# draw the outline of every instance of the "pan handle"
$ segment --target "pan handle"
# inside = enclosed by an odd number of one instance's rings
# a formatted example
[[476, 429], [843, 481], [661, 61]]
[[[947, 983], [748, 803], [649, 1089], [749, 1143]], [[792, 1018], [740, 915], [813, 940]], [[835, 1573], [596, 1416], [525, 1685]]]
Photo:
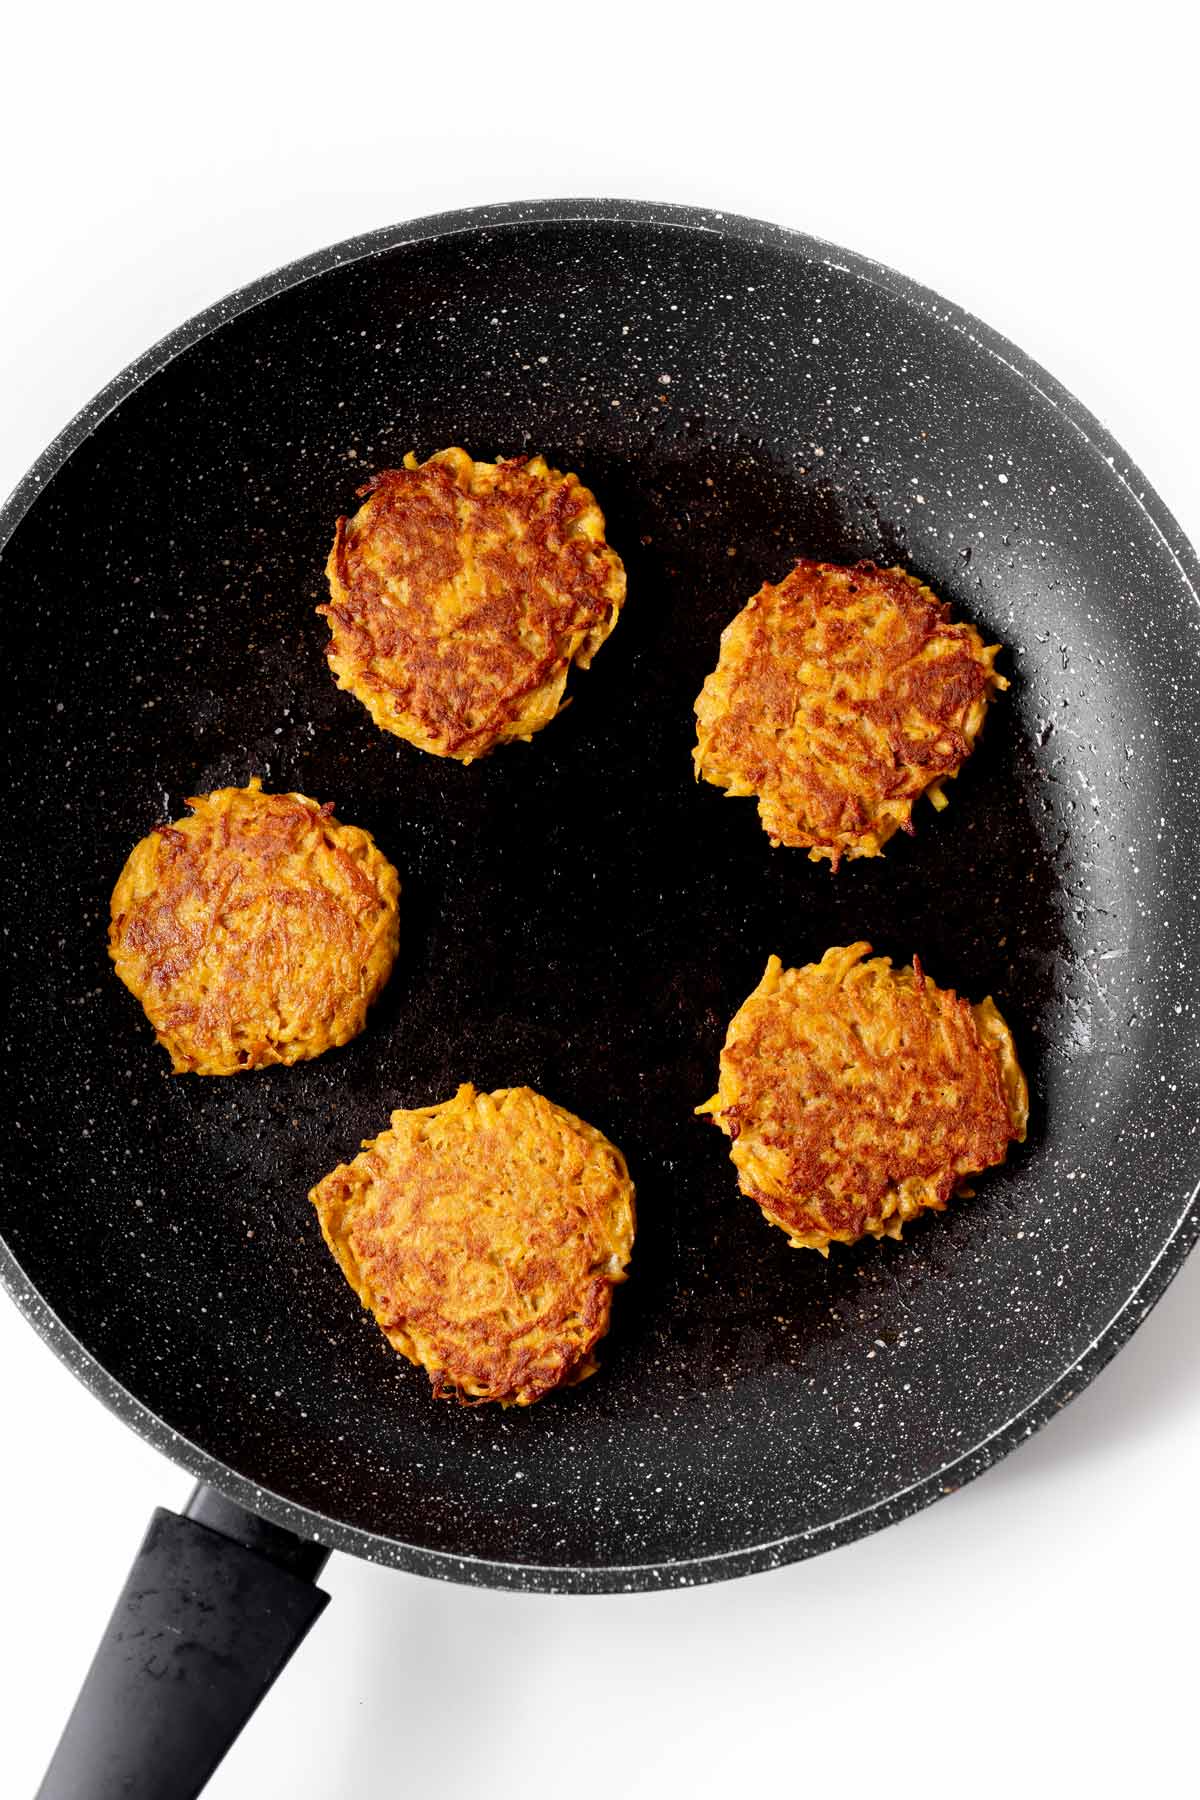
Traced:
[[182, 1516], [157, 1508], [41, 1787], [40, 1800], [194, 1800], [325, 1606], [329, 1596], [313, 1585], [329, 1555], [325, 1548], [251, 1514], [203, 1484], [195, 1489]]

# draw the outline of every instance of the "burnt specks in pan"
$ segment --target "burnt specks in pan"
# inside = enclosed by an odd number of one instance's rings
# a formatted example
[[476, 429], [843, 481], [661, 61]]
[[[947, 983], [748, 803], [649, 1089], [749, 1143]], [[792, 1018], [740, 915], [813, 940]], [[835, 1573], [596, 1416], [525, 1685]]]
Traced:
[[[1194, 1236], [1199, 845], [1195, 785], [1200, 636], [1195, 556], [1098, 426], [1013, 348], [921, 289], [829, 246], [720, 214], [577, 203], [487, 211], [362, 239], [271, 278], [181, 332], [118, 382], [35, 470], [6, 513], [0, 581], [22, 623], [10, 649], [4, 885], [20, 1011], [5, 1035], [10, 1122], [0, 1219], [12, 1289], [75, 1368], [168, 1452], [278, 1520], [360, 1553], [454, 1579], [586, 1590], [691, 1583], [808, 1555], [907, 1513], [978, 1471], [1076, 1392], [1156, 1298]], [[322, 1247], [306, 1191], [397, 1108], [430, 1104], [460, 1083], [534, 1086], [626, 1148], [638, 1175], [640, 1236], [597, 1379], [521, 1413], [438, 1407], [360, 1309]], [[916, 950], [940, 984], [997, 999], [1032, 1084], [1029, 1142], [950, 1211], [890, 1241], [804, 1258], [754, 1218], [730, 1174], [725, 1140], [690, 1113], [708, 1095], [726, 1024], [774, 948], [793, 967], [864, 935], [899, 962]], [[328, 679], [319, 604], [333, 517], [376, 471], [456, 442], [480, 458], [537, 450], [595, 491], [628, 567], [629, 604], [569, 709], [540, 737], [464, 769], [396, 742]], [[801, 556], [904, 565], [981, 632], [1011, 685], [958, 779], [951, 809], [838, 875], [769, 848], [753, 813], [692, 784], [693, 705], [729, 618]], [[106, 899], [131, 842], [180, 814], [183, 796], [243, 781], [253, 768], [270, 788], [333, 798], [405, 874], [404, 949], [363, 1035], [319, 1060], [224, 1082], [175, 1081], [105, 962]]]

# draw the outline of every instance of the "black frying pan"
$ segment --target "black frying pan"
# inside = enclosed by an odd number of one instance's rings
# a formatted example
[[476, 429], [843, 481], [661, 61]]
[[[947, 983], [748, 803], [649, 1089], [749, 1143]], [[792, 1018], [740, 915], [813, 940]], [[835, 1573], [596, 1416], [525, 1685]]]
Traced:
[[[899, 275], [810, 239], [730, 216], [624, 203], [565, 202], [454, 213], [353, 241], [271, 276], [190, 323], [119, 378], [47, 453], [6, 507], [0, 577], [11, 641], [3, 860], [16, 1003], [7, 1037], [3, 1272], [20, 1305], [85, 1382], [202, 1481], [191, 1524], [160, 1515], [45, 1792], [189, 1794], [319, 1607], [316, 1541], [442, 1578], [530, 1589], [616, 1591], [714, 1580], [813, 1554], [906, 1515], [982, 1470], [1077, 1392], [1129, 1334], [1178, 1267], [1196, 1233], [1199, 565], [1170, 515], [1092, 417], [1008, 343]], [[459, 1081], [533, 1084], [623, 1146], [639, 1187], [639, 1239], [598, 1379], [525, 1412], [457, 1409], [392, 1353], [323, 1248], [306, 1190], [399, 1107], [445, 1099]], [[329, 678], [317, 605], [333, 521], [371, 470], [454, 442], [482, 456], [535, 448], [595, 487], [629, 571], [629, 607], [565, 715], [536, 740], [463, 770], [387, 738]], [[990, 991], [1013, 1026], [1034, 1095], [1030, 1142], [944, 1216], [828, 1259], [794, 1252], [737, 1192], [725, 1140], [691, 1110], [712, 1091], [723, 1028], [773, 951], [796, 963], [859, 937], [977, 998]], [[839, 874], [767, 845], [752, 808], [691, 781], [692, 704], [733, 611], [799, 554], [904, 562], [996, 640], [1012, 682], [942, 816]], [[364, 1035], [315, 1063], [222, 1081], [174, 1078], [104, 953], [108, 894], [130, 844], [194, 793], [251, 776], [319, 797], [374, 833], [405, 881], [401, 962]], [[209, 1610], [208, 1582], [254, 1594], [255, 1641]], [[169, 1669], [201, 1676], [143, 1686], [146, 1641]], [[116, 1698], [136, 1719], [106, 1737], [100, 1710]], [[181, 1726], [160, 1713], [168, 1697], [193, 1709]]]

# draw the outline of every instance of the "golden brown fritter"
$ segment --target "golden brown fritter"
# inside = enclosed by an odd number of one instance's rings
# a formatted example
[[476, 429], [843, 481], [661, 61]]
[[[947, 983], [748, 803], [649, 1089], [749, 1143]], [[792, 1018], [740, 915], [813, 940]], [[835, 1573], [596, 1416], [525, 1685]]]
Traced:
[[379, 726], [434, 754], [468, 763], [513, 738], [528, 740], [561, 711], [568, 672], [574, 662], [585, 669], [617, 623], [626, 588], [623, 564], [605, 540], [605, 521], [592, 493], [572, 475], [551, 470], [539, 455], [478, 464], [463, 450], [452, 447], [419, 464], [410, 452], [402, 469], [384, 471], [357, 492], [367, 500], [352, 520], [340, 519], [326, 570], [332, 599], [321, 608], [333, 633], [328, 658], [339, 687], [354, 692]]
[[141, 1002], [176, 1071], [222, 1076], [275, 1063], [296, 1063], [351, 1040], [363, 1027], [368, 1008], [388, 979], [398, 946], [398, 876], [366, 831], [337, 822], [331, 809], [301, 795], [264, 793], [257, 777], [245, 788], [225, 788], [188, 800], [193, 816], [155, 829], [133, 849], [113, 892], [109, 947], [119, 977]]
[[898, 828], [910, 833], [913, 804], [926, 791], [938, 809], [947, 804], [940, 783], [957, 774], [975, 743], [992, 693], [1009, 685], [992, 667], [1000, 646], [987, 646], [972, 625], [950, 622], [949, 607], [906, 571], [862, 562], [850, 568], [802, 558], [779, 585], [765, 584], [722, 633], [719, 660], [697, 699], [696, 774], [735, 796], [758, 796], [760, 819], [773, 844], [808, 848], [811, 860], [876, 856]]
[[762, 981], [733, 1017], [720, 1059], [719, 1093], [703, 1107], [730, 1139], [740, 1187], [794, 1245], [827, 1252], [830, 1242], [853, 1243], [866, 1235], [899, 1237], [903, 1223], [925, 1210], [942, 1210], [965, 1178], [1004, 1161], [1010, 1141], [1024, 1141], [1028, 1092], [1007, 1025], [989, 997], [975, 1006], [929, 981], [919, 963], [894, 971], [889, 958], [868, 958], [871, 945], [863, 942], [828, 950], [819, 963], [785, 971], [772, 955]]
[[595, 1371], [592, 1349], [609, 1327], [612, 1287], [624, 1279], [634, 1233], [634, 1190], [621, 1153], [594, 1128], [525, 1086], [481, 1094], [465, 1083], [447, 1103], [392, 1114], [391, 1127], [311, 1190], [325, 1239], [351, 1285], [396, 1350], [428, 1371], [437, 1397], [525, 1406], [557, 1387], [580, 1381]]

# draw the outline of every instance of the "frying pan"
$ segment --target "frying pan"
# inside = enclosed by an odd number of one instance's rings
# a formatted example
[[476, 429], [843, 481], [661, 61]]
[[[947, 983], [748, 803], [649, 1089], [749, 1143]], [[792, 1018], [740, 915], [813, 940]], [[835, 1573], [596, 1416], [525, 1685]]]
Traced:
[[[959, 1486], [1019, 1442], [1092, 1378], [1160, 1295], [1196, 1237], [1200, 565], [1165, 508], [1096, 421], [1026, 357], [978, 322], [896, 274], [832, 246], [746, 219], [673, 207], [588, 201], [482, 208], [389, 229], [307, 258], [200, 315], [119, 377], [44, 455], [5, 508], [0, 572], [9, 640], [4, 881], [14, 1002], [6, 1040], [2, 1273], [19, 1305], [82, 1381], [202, 1482], [186, 1518], [158, 1514], [42, 1792], [192, 1794], [324, 1602], [312, 1582], [329, 1546], [436, 1577], [517, 1589], [611, 1592], [717, 1580], [811, 1555], [875, 1530]], [[466, 1078], [482, 1088], [528, 1082], [620, 1143], [639, 1186], [639, 1241], [597, 1379], [524, 1412], [447, 1406], [386, 1345], [323, 1248], [306, 1190], [400, 1108], [444, 1099]], [[536, 740], [462, 769], [390, 739], [328, 677], [318, 604], [332, 522], [371, 471], [455, 442], [482, 456], [538, 449], [595, 487], [630, 575], [627, 612], [563, 716]], [[774, 951], [793, 964], [860, 937], [975, 998], [991, 992], [1012, 1025], [1033, 1089], [1030, 1141], [943, 1216], [828, 1258], [795, 1253], [737, 1192], [724, 1138], [691, 1112], [712, 1090], [725, 1024]], [[731, 614], [798, 555], [904, 563], [996, 641], [1011, 682], [942, 815], [839, 874], [767, 844], [752, 807], [691, 781], [692, 705]], [[104, 951], [108, 893], [131, 843], [196, 793], [258, 773], [268, 787], [306, 791], [373, 832], [404, 880], [401, 961], [364, 1034], [318, 1062], [221, 1081], [173, 1078]]]

